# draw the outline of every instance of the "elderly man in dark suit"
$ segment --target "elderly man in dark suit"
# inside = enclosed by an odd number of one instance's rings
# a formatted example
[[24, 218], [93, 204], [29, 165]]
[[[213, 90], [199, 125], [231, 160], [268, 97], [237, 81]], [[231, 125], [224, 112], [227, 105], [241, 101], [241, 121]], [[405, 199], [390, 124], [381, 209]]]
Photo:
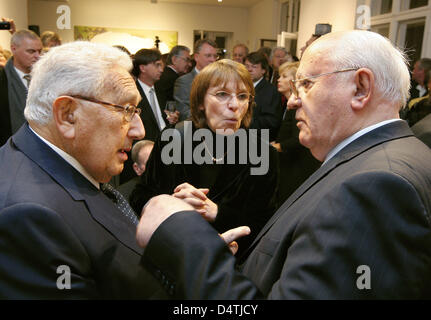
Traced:
[[110, 46], [85, 42], [75, 42], [53, 48], [34, 65], [27, 103], [24, 113], [27, 121], [7, 142], [0, 150], [0, 298], [17, 299], [107, 299], [120, 298], [125, 299], [159, 297], [158, 292], [164, 294], [149, 274], [139, 266], [142, 250], [136, 243], [135, 236], [137, 221], [135, 214], [116, 190], [105, 184], [111, 177], [120, 173], [127, 158], [126, 151], [131, 149], [133, 140], [143, 138], [145, 133], [136, 105], [139, 100], [139, 93], [129, 72], [133, 65], [128, 55]]
[[179, 77], [175, 82], [174, 89], [174, 98], [176, 102], [176, 109], [180, 112], [179, 121], [187, 120], [190, 116], [190, 93], [193, 80], [198, 73], [206, 66], [218, 59], [217, 50], [217, 44], [211, 40], [207, 39], [202, 39], [197, 41], [194, 45], [194, 53], [193, 53], [196, 64], [195, 68], [193, 68], [191, 72]]
[[32, 66], [39, 58], [42, 50], [42, 43], [37, 34], [29, 30], [19, 30], [12, 35], [11, 42], [11, 49], [13, 57], [9, 59], [4, 68], [0, 68], [0, 111], [3, 113], [0, 121], [0, 146], [4, 144], [8, 138], [18, 130], [25, 121], [23, 113], [27, 96], [28, 87], [30, 79], [30, 74]]
[[292, 83], [293, 95], [289, 100], [288, 106], [295, 109], [300, 132], [299, 139], [323, 165], [289, 197], [258, 235], [248, 250], [249, 254], [238, 270], [235, 266], [236, 262], [225, 243], [248, 231], [246, 227], [229, 231], [220, 237], [203, 218], [178, 199], [165, 195], [150, 200], [143, 212], [138, 229], [138, 238], [141, 245], [146, 247], [142, 263], [160, 279], [168, 278], [173, 298], [247, 299], [256, 298], [281, 299], [429, 299], [431, 295], [431, 150], [416, 138], [405, 122], [399, 119], [398, 111], [408, 98], [410, 79], [404, 56], [385, 38], [376, 33], [355, 30], [327, 34], [314, 42], [306, 49], [297, 72], [297, 80]]

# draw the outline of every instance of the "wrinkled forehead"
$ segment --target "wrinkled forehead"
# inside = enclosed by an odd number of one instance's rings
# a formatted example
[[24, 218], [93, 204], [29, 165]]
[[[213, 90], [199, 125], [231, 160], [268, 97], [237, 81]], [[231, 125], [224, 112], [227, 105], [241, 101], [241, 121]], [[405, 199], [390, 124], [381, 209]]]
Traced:
[[310, 46], [304, 53], [299, 66], [296, 74], [297, 78], [303, 78], [309, 76], [314, 75], [325, 72], [333, 68], [334, 64], [332, 58], [331, 51], [328, 47], [316, 46], [312, 47]]
[[107, 75], [104, 84], [104, 92], [110, 95], [115, 97], [116, 102], [121, 103], [131, 103], [135, 105], [138, 105], [140, 95], [138, 91], [134, 80], [127, 70], [121, 68], [117, 68], [110, 71]]

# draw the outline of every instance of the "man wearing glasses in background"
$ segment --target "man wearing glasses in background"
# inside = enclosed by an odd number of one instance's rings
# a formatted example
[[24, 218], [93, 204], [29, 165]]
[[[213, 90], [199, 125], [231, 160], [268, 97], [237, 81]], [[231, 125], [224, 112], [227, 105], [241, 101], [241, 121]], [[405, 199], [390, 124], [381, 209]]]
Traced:
[[190, 72], [180, 77], [175, 81], [174, 92], [174, 98], [176, 102], [176, 109], [180, 112], [179, 121], [182, 121], [190, 118], [190, 95], [191, 87], [193, 80], [198, 73], [205, 67], [218, 59], [217, 50], [217, 44], [211, 40], [206, 39], [202, 39], [195, 42], [194, 47], [194, 53], [193, 53], [196, 64], [195, 68]]
[[164, 69], [161, 75], [159, 80], [155, 82], [155, 90], [161, 105], [164, 109], [167, 101], [174, 101], [173, 93], [174, 89], [174, 84], [177, 78], [182, 75], [186, 74], [191, 66], [190, 49], [185, 46], [177, 45], [171, 49], [167, 59], [167, 64]]
[[356, 30], [326, 34], [315, 41], [305, 50], [297, 74], [297, 79], [292, 84], [293, 92], [287, 106], [296, 110], [296, 120], [300, 130], [299, 139], [323, 165], [292, 194], [263, 228], [245, 254], [245, 261], [236, 261], [225, 244], [249, 232], [245, 227], [231, 230], [220, 236], [201, 216], [177, 199], [167, 195], [154, 198], [147, 203], [138, 226], [138, 241], [145, 248], [142, 264], [163, 280], [169, 274], [171, 294], [174, 299], [247, 299], [256, 298], [279, 299], [429, 299], [431, 295], [431, 150], [414, 136], [407, 123], [399, 119], [398, 111], [408, 99], [410, 78], [405, 58], [388, 40], [376, 33]]
[[34, 65], [27, 103], [24, 113], [27, 121], [7, 142], [0, 150], [0, 299], [82, 299], [120, 298], [125, 299], [157, 297], [157, 283], [139, 266], [142, 250], [136, 243], [135, 236], [137, 219], [134, 213], [117, 192], [105, 183], [121, 172], [134, 140], [144, 138], [145, 131], [139, 115], [140, 111], [136, 106], [139, 100], [139, 93], [130, 74], [132, 63], [128, 55], [117, 49], [105, 45], [86, 42], [73, 42], [50, 50]]

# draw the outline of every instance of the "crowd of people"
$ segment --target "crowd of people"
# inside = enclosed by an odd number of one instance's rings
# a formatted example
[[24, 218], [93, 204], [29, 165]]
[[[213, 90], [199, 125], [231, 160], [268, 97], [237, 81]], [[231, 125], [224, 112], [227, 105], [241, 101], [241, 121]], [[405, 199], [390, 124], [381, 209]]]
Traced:
[[[424, 58], [416, 62], [411, 77], [405, 55], [382, 36], [368, 31], [316, 32], [301, 49], [300, 60], [283, 47], [263, 48], [253, 52], [242, 42], [234, 46], [231, 59], [219, 59], [217, 44], [210, 39], [197, 40], [192, 49], [178, 44], [164, 57], [157, 48], [141, 49], [132, 55], [126, 48], [80, 41], [63, 44], [58, 34], [47, 30], [40, 37], [32, 31], [12, 29], [11, 55], [0, 69], [0, 146], [0, 298], [242, 299], [431, 298], [431, 182], [430, 117], [431, 59]], [[357, 268], [365, 265], [371, 270], [372, 288], [359, 288]], [[68, 267], [68, 281], [59, 284], [59, 267]]]

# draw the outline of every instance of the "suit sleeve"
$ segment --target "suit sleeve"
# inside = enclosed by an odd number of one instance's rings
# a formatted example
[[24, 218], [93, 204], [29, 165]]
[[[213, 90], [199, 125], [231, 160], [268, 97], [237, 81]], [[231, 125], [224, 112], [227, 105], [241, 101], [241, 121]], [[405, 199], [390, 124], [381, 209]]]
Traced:
[[156, 230], [144, 252], [142, 263], [162, 284], [166, 288], [173, 299], [246, 299], [261, 298], [262, 296], [252, 282], [235, 269], [236, 260], [218, 234], [202, 217], [195, 212], [184, 211], [176, 213], [170, 217]]
[[175, 82], [174, 89], [174, 98], [177, 103], [176, 108], [180, 112], [180, 116], [179, 121], [183, 121], [191, 117], [190, 104], [190, 99], [191, 83], [187, 82], [187, 77], [183, 76], [178, 78]]
[[[84, 248], [79, 240], [58, 214], [49, 209], [36, 204], [27, 204], [23, 203], [1, 209], [0, 217], [0, 298], [15, 299], [61, 299], [98, 298], [96, 283], [92, 277], [92, 270], [90, 260]], [[66, 287], [70, 282], [70, 288]]]

